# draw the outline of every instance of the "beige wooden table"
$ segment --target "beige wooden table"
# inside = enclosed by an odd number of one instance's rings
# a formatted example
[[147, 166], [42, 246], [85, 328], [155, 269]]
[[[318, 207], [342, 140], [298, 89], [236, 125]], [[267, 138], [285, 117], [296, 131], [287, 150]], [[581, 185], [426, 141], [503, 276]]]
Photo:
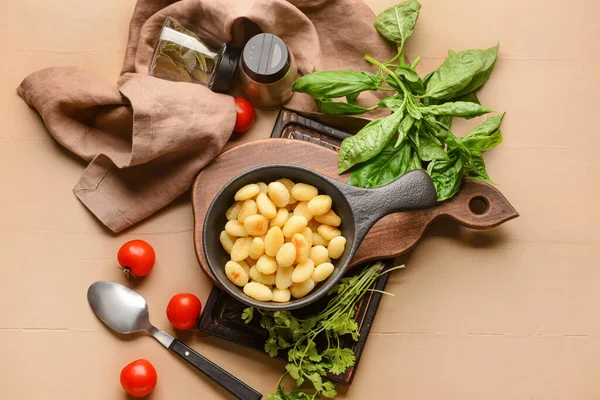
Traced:
[[[600, 297], [599, 224], [600, 168], [599, 99], [600, 3], [592, 0], [424, 1], [420, 22], [407, 54], [423, 56], [421, 72], [437, 67], [448, 50], [489, 46], [501, 42], [501, 54], [494, 75], [479, 96], [487, 107], [508, 111], [503, 128], [505, 142], [486, 156], [489, 173], [522, 216], [492, 231], [476, 232], [438, 223], [406, 261], [408, 268], [392, 276], [388, 289], [397, 296], [383, 300], [353, 386], [339, 397], [351, 399], [550, 399], [565, 400], [600, 399]], [[0, 36], [0, 245], [0, 400], [69, 399], [105, 400], [126, 398], [117, 381], [121, 367], [137, 358], [148, 358], [158, 367], [159, 383], [152, 400], [219, 399], [225, 394], [147, 337], [121, 342], [92, 315], [85, 298], [88, 285], [97, 280], [126, 281], [115, 267], [115, 252], [124, 241], [137, 237], [152, 242], [159, 256], [155, 271], [136, 288], [148, 299], [152, 318], [159, 327], [170, 329], [164, 311], [170, 296], [179, 291], [194, 291], [204, 302], [211, 286], [198, 267], [192, 247], [192, 210], [187, 197], [140, 225], [118, 236], [108, 234], [70, 192], [85, 166], [65, 152], [50, 138], [39, 118], [14, 92], [25, 75], [51, 65], [82, 65], [115, 83], [120, 69], [134, 0], [4, 0]], [[187, 343], [262, 392], [271, 394], [284, 365], [252, 351], [193, 332], [183, 337]], [[242, 140], [268, 136], [276, 114], [259, 113], [259, 123]], [[370, 0], [376, 12], [394, 4], [396, 0]]]

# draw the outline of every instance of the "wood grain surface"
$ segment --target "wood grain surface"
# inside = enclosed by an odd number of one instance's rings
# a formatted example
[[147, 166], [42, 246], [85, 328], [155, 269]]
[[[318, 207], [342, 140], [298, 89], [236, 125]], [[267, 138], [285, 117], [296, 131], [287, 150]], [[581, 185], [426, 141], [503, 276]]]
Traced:
[[[413, 248], [422, 236], [427, 226], [438, 217], [447, 215], [466, 227], [477, 229], [491, 228], [518, 216], [517, 212], [497, 189], [485, 183], [473, 181], [466, 181], [458, 194], [451, 199], [431, 209], [392, 214], [381, 219], [369, 232], [351, 263], [351, 268], [367, 261], [394, 258]], [[215, 196], [227, 182], [246, 170], [259, 166], [279, 163], [297, 165], [307, 167], [344, 182], [348, 182], [349, 174], [337, 175], [337, 152], [309, 142], [275, 138], [258, 140], [235, 147], [223, 153], [199, 174], [192, 189], [192, 201], [194, 212], [194, 244], [199, 262], [204, 272], [218, 285], [207, 264], [202, 245], [202, 230], [206, 213]], [[481, 202], [482, 214], [476, 214], [469, 205], [474, 198]]]
[[[507, 113], [501, 126], [505, 142], [485, 154], [486, 168], [498, 187], [521, 214], [519, 218], [487, 231], [470, 230], [440, 218], [432, 223], [418, 246], [400, 260], [408, 267], [391, 275], [386, 290], [396, 295], [383, 297], [353, 385], [341, 390], [336, 400], [388, 399], [421, 400], [596, 400], [600, 399], [600, 318], [600, 271], [597, 252], [600, 247], [600, 156], [600, 137], [597, 130], [600, 47], [600, 2], [589, 0], [557, 1], [523, 0], [464, 0], [444, 1], [420, 0], [423, 5], [415, 31], [405, 47], [408, 58], [423, 57], [416, 70], [423, 76], [439, 67], [451, 49], [486, 48], [500, 42], [499, 57], [491, 78], [477, 94], [484, 106]], [[128, 284], [148, 299], [151, 321], [263, 393], [272, 393], [284, 367], [283, 362], [200, 332], [175, 332], [164, 313], [170, 297], [177, 292], [193, 292], [205, 303], [213, 285], [198, 266], [193, 245], [193, 216], [189, 194], [148, 220], [117, 236], [105, 230], [71, 192], [86, 166], [53, 141], [39, 117], [14, 92], [28, 74], [46, 67], [72, 65], [86, 68], [116, 86], [123, 59], [135, 0], [2, 0], [3, 16], [0, 28], [1, 73], [0, 78], [0, 244], [0, 400], [129, 400], [119, 384], [119, 370], [135, 359], [146, 358], [155, 365], [160, 379], [151, 400], [224, 400], [227, 395], [147, 336], [124, 340], [112, 334], [92, 313], [84, 297], [89, 284], [102, 279]], [[128, 281], [116, 266], [116, 252], [125, 241], [146, 239], [157, 251], [157, 263], [151, 275], [141, 281]], [[269, 136], [278, 112], [259, 110], [252, 130], [231, 139], [230, 146]], [[461, 136], [484, 118], [453, 122], [453, 130]], [[366, 0], [376, 13], [396, 4], [398, 0]], [[331, 68], [344, 68], [343, 59]], [[352, 29], [350, 10], [347, 29]]]

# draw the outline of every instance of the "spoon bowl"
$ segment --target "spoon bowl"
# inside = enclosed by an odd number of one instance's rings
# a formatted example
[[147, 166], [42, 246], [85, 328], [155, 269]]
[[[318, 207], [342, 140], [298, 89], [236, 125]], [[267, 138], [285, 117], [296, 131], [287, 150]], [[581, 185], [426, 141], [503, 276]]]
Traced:
[[152, 335], [159, 342], [234, 395], [237, 399], [250, 400], [258, 400], [262, 398], [261, 394], [175, 338], [153, 326], [149, 320], [149, 312], [146, 300], [135, 291], [120, 284], [112, 282], [100, 281], [90, 285], [87, 294], [88, 301], [93, 311], [101, 321], [113, 330], [121, 334], [128, 334], [145, 331]]
[[87, 297], [90, 305], [99, 319], [113, 330], [121, 334], [128, 334], [143, 331], [148, 331], [150, 327], [148, 306], [144, 298], [136, 292], [122, 285], [111, 282], [99, 281], [91, 285], [88, 290]]

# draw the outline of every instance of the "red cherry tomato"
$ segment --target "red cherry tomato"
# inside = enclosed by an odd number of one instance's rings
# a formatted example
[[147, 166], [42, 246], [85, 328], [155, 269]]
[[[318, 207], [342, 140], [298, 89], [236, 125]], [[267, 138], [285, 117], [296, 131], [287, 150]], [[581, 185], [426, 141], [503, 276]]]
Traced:
[[133, 240], [126, 243], [119, 249], [117, 257], [118, 261], [126, 275], [132, 275], [135, 277], [143, 277], [148, 275], [153, 269], [155, 262], [155, 254], [154, 250], [150, 244], [142, 240]]
[[144, 359], [140, 359], [135, 361], [134, 361], [123, 368], [120, 375], [120, 381], [123, 388], [129, 395], [136, 397], [142, 397], [146, 396], [152, 392], [156, 386], [157, 382], [157, 372], [153, 365], [148, 361]]
[[190, 293], [180, 293], [173, 296], [168, 305], [166, 313], [169, 320], [174, 327], [181, 330], [187, 330], [194, 327], [199, 316], [202, 308], [200, 300], [194, 295]]
[[241, 133], [245, 132], [250, 129], [255, 119], [255, 110], [251, 103], [247, 100], [243, 98], [237, 98], [236, 96], [235, 101], [237, 114], [235, 123], [234, 132]]

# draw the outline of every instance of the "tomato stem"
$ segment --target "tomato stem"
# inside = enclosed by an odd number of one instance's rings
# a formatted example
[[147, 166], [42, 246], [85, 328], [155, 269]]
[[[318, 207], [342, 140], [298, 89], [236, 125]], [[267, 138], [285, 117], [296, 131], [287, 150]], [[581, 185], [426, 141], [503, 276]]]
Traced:
[[135, 276], [132, 272], [131, 268], [129, 267], [116, 267], [120, 269], [121, 269], [124, 274], [125, 275], [127, 279], [135, 278]]

